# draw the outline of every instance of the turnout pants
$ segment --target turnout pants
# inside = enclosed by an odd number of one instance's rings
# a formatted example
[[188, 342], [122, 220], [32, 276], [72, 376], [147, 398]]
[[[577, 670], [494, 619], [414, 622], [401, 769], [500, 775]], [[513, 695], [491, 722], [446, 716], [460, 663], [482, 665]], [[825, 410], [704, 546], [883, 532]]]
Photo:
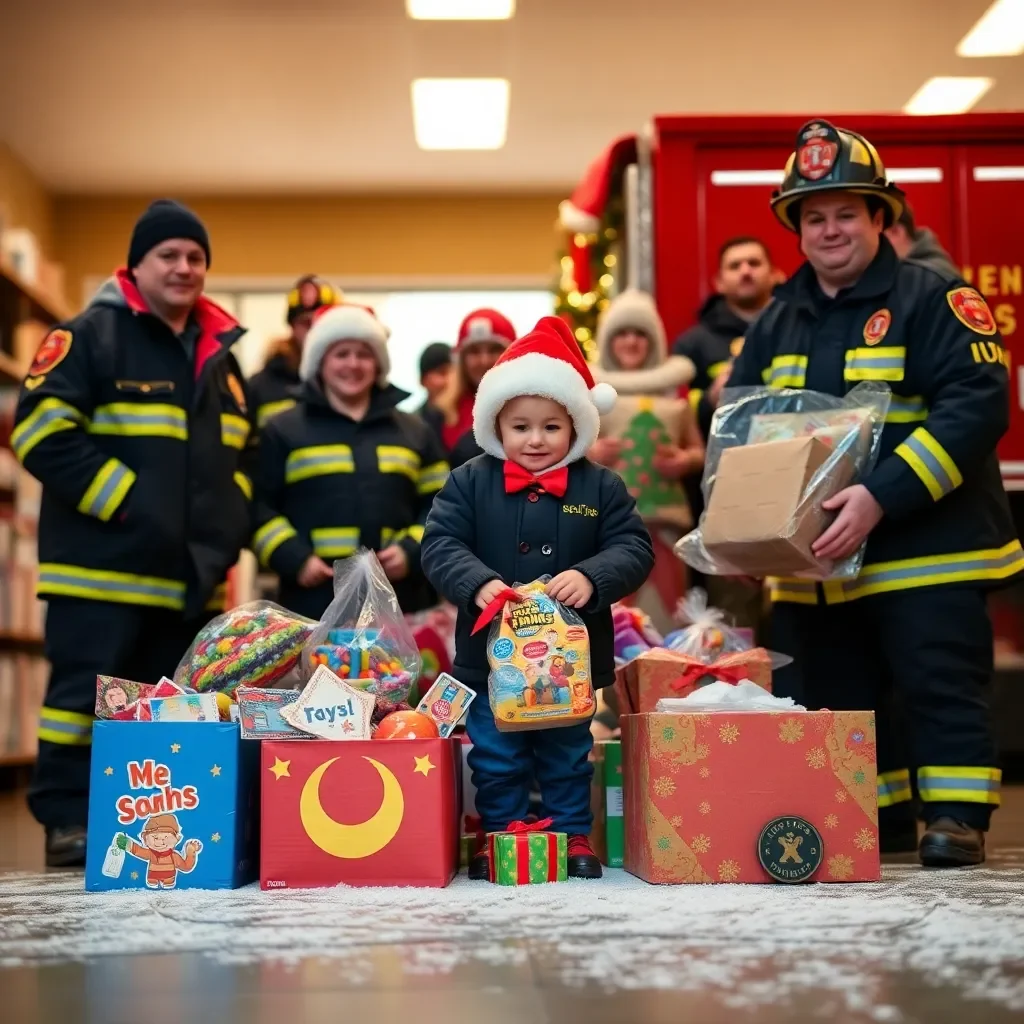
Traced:
[[[775, 693], [794, 698], [811, 709], [876, 710], [877, 720], [879, 809], [883, 823], [901, 812], [910, 814], [913, 795], [906, 751], [917, 774], [917, 786], [928, 823], [946, 814], [978, 829], [987, 829], [992, 811], [999, 804], [1001, 773], [995, 766], [996, 754], [986, 695], [993, 669], [993, 638], [983, 590], [972, 588], [923, 588], [869, 596], [849, 603], [806, 605], [777, 601], [772, 616], [773, 648], [794, 657], [796, 662], [775, 674]], [[889, 710], [893, 695], [902, 711], [900, 723], [909, 743], [902, 743]]]
[[92, 726], [96, 697], [96, 676], [103, 673], [139, 682], [157, 683], [162, 675], [171, 676], [203, 622], [188, 623], [180, 612], [148, 607], [56, 596], [48, 602], [44, 649], [52, 668], [39, 723], [39, 750], [28, 795], [29, 808], [38, 821], [47, 827], [86, 825], [87, 815]]

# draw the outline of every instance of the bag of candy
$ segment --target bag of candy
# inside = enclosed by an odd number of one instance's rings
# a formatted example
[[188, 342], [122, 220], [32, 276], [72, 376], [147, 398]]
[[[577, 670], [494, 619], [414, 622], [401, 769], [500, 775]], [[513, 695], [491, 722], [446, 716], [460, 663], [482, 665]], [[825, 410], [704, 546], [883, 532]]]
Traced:
[[420, 675], [421, 658], [411, 630], [401, 611], [393, 588], [375, 554], [368, 549], [360, 549], [355, 555], [334, 562], [334, 598], [307, 640], [302, 653], [300, 673], [304, 683], [321, 664], [352, 685], [375, 695], [381, 701], [396, 705], [407, 702], [411, 687]]
[[287, 679], [297, 669], [303, 645], [315, 626], [314, 622], [267, 601], [255, 601], [237, 607], [213, 619], [199, 633], [175, 672], [174, 682], [199, 692], [215, 691], [233, 695], [237, 686], [288, 688], [289, 682], [297, 682], [297, 678]]
[[709, 606], [707, 593], [702, 588], [694, 587], [679, 601], [678, 616], [684, 627], [666, 635], [664, 646], [709, 664], [722, 655], [748, 650], [754, 645], [726, 623], [724, 611]]

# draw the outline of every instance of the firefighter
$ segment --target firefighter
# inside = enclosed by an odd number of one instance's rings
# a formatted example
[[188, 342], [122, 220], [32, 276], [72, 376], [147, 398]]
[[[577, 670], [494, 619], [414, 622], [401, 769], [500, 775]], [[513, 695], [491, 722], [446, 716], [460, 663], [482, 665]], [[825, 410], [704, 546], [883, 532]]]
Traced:
[[[979, 294], [958, 277], [899, 259], [883, 232], [904, 209], [904, 193], [887, 181], [880, 156], [867, 139], [818, 119], [802, 127], [771, 206], [782, 225], [797, 234], [807, 260], [792, 279], [775, 289], [775, 300], [750, 329], [729, 384], [804, 388], [841, 396], [862, 380], [885, 382], [893, 391], [877, 464], [863, 479], [825, 503], [837, 516], [813, 547], [821, 559], [845, 558], [868, 539], [864, 565], [857, 578], [817, 583], [792, 579], [771, 580], [777, 646], [798, 659], [792, 669], [779, 672], [779, 688], [813, 707], [852, 709], [875, 706], [877, 685], [891, 684], [907, 711], [910, 749], [927, 826], [918, 850], [921, 863], [933, 866], [979, 864], [985, 857], [985, 832], [1001, 793], [986, 691], [993, 668], [993, 635], [986, 609], [986, 591], [1024, 572], [1024, 552], [1014, 532], [995, 451], [1009, 418], [1007, 358], [990, 311]], [[879, 800], [883, 818], [911, 805], [910, 775], [886, 748], [888, 730], [879, 721], [879, 775]]]
[[40, 346], [20, 394], [10, 447], [43, 488], [39, 525], [39, 596], [48, 602], [44, 646], [52, 670], [39, 725], [39, 751], [28, 798], [31, 813], [46, 827], [46, 862], [53, 867], [84, 863], [91, 733], [98, 673], [153, 683], [172, 672], [221, 592], [224, 579], [248, 539], [252, 482], [246, 466], [255, 453], [249, 401], [231, 346], [244, 332], [234, 319], [201, 295], [211, 254], [206, 229], [195, 214], [175, 202], [153, 202], [134, 226], [126, 267], [106, 282], [83, 313], [51, 331]]
[[300, 385], [299, 368], [303, 346], [317, 310], [342, 301], [340, 292], [312, 274], [299, 279], [288, 294], [287, 321], [290, 334], [271, 343], [265, 367], [249, 380], [249, 389], [256, 412], [257, 425], [261, 429], [269, 418], [296, 405], [296, 391]]

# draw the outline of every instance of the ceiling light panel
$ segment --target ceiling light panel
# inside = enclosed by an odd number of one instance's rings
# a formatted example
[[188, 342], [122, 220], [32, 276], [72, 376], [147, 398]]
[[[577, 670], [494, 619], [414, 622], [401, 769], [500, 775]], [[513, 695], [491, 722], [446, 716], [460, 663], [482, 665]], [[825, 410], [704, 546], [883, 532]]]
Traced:
[[484, 78], [430, 79], [415, 79], [412, 84], [412, 100], [416, 143], [423, 150], [498, 150], [506, 143], [510, 89], [509, 80]]
[[923, 84], [903, 108], [905, 113], [919, 115], [957, 114], [970, 110], [994, 83], [993, 79], [985, 77], [944, 77], [940, 76], [931, 78]]

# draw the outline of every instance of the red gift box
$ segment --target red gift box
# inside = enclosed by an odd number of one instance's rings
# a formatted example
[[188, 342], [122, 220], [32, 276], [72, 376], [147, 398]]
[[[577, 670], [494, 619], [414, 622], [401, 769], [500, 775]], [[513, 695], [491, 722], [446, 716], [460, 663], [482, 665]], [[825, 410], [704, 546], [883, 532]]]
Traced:
[[[707, 713], [629, 715], [622, 719], [625, 826], [624, 868], [645, 880], [660, 883], [796, 881], [815, 862], [821, 862], [805, 880], [832, 882], [879, 880], [880, 876], [878, 840], [874, 714], [870, 712], [723, 711]], [[774, 874], [761, 865], [765, 852]], [[797, 844], [791, 854], [782, 840]], [[771, 829], [780, 818], [786, 824]], [[801, 835], [804, 822], [811, 831]]]
[[446, 887], [458, 871], [460, 851], [459, 783], [461, 776], [461, 744], [455, 739], [363, 741], [262, 741], [261, 889], [326, 887], [340, 885]]

